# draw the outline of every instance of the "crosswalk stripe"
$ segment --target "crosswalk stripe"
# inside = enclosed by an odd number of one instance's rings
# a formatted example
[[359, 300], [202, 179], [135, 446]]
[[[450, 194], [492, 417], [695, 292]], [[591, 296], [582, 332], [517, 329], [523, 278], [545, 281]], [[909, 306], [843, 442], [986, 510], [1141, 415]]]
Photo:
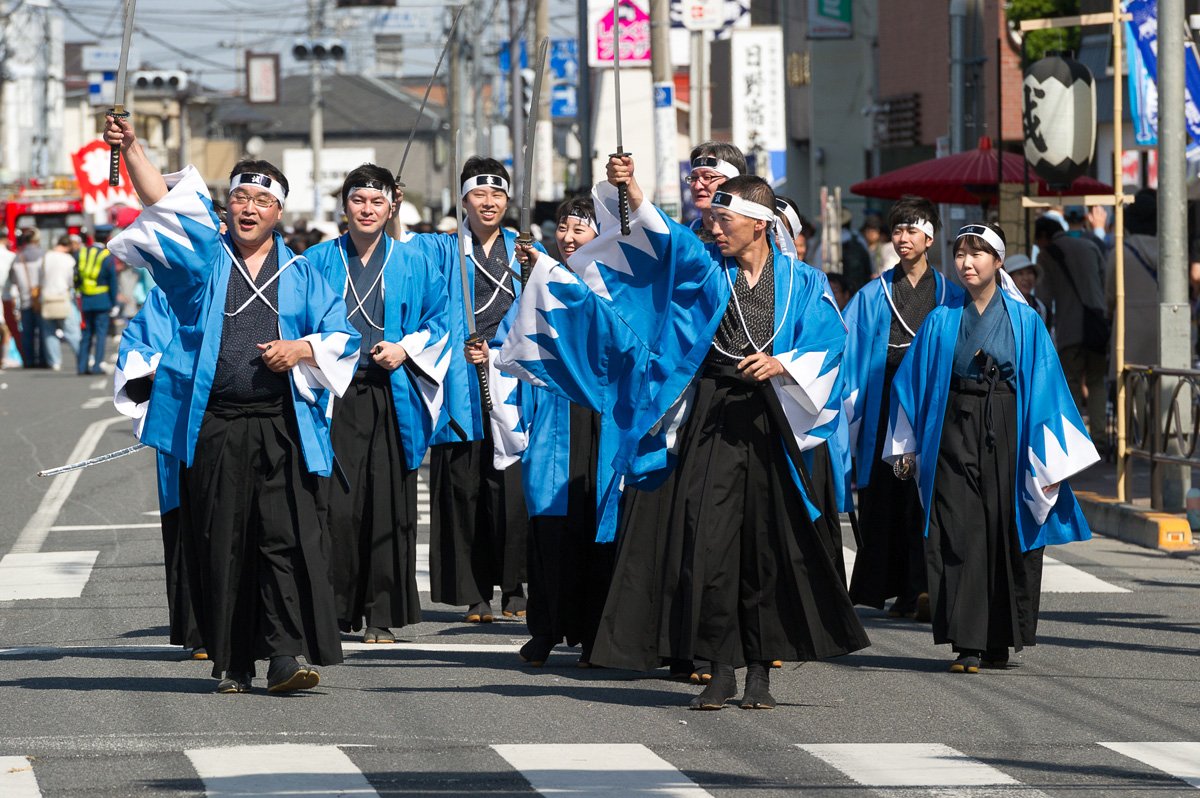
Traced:
[[367, 780], [343, 751], [332, 745], [282, 744], [218, 748], [194, 749], [185, 751], [205, 786], [206, 794], [212, 798], [248, 798], [252, 796], [378, 796]]
[[104, 524], [62, 525], [51, 526], [49, 531], [107, 531], [137, 529], [158, 529], [162, 527], [160, 522], [153, 523]]
[[0, 796], [7, 798], [41, 798], [41, 794], [33, 768], [31, 760], [23, 756], [0, 756]]
[[1196, 788], [1200, 788], [1200, 742], [1102, 742], [1098, 744], [1164, 772]]
[[[0, 648], [0, 657], [13, 657], [46, 655], [69, 656], [86, 656], [100, 654], [132, 655], [139, 654], [167, 654], [179, 656], [183, 653], [182, 647], [168, 644], [146, 645], [80, 646], [35, 646]], [[342, 649], [346, 652], [384, 652], [398, 650], [437, 653], [513, 653], [519, 650], [524, 640], [519, 642], [475, 644], [459, 643], [401, 642], [391, 644], [370, 644], [348, 640], [342, 641]]]
[[417, 550], [416, 565], [416, 579], [419, 592], [431, 592], [430, 579], [429, 544], [418, 543], [416, 548]]
[[[1043, 557], [1042, 593], [1128, 593], [1128, 589], [1108, 583], [1081, 569], [1062, 562], [1047, 555]], [[843, 558], [848, 579], [852, 575], [856, 556], [855, 550], [843, 546]]]
[[832, 766], [854, 781], [867, 787], [886, 788], [951, 788], [1013, 785], [1020, 784], [1010, 776], [990, 766], [966, 756], [948, 746], [936, 744], [902, 743], [896, 744], [802, 744], [798, 747]]
[[79, 598], [86, 586], [99, 551], [69, 551], [67, 552], [11, 553], [0, 559], [0, 601], [69, 598]]
[[497, 744], [490, 746], [526, 778], [534, 789], [544, 795], [568, 794], [574, 798], [618, 795], [633, 798], [711, 798], [711, 794], [698, 786], [670, 764], [642, 744]]

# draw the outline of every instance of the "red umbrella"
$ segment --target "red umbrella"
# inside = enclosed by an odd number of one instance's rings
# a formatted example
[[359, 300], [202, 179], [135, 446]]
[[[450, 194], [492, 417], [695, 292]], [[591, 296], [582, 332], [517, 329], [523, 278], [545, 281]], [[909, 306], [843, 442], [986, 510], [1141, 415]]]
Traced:
[[[990, 138], [982, 137], [977, 149], [913, 164], [875, 177], [851, 186], [850, 191], [856, 195], [897, 200], [904, 194], [917, 194], [939, 203], [975, 205], [996, 200], [997, 191], [998, 151], [993, 149]], [[1024, 183], [1023, 159], [1019, 154], [1005, 153], [1003, 159], [1003, 183]], [[1066, 193], [1072, 195], [1097, 194], [1112, 194], [1111, 187], [1089, 177], [1079, 177]], [[1039, 196], [1054, 196], [1064, 193], [1051, 191], [1047, 183], [1029, 169], [1030, 188]]]

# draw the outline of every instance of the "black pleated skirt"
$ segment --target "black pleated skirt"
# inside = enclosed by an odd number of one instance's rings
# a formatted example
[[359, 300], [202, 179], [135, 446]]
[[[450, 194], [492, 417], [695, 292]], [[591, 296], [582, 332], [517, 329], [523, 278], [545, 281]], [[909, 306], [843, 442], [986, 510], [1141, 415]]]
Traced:
[[[665, 483], [654, 491], [626, 489], [623, 501], [616, 567], [591, 659], [599, 665], [643, 670], [657, 667], [662, 659], [702, 659], [739, 666], [754, 660], [800, 661], [841, 655], [870, 645], [851, 604], [835, 556], [841, 556], [825, 524], [813, 524], [791, 474], [778, 401], [768, 386], [750, 385], [730, 377], [701, 376], [690, 416], [682, 429], [677, 464]], [[802, 477], [812, 483], [801, 462]]]
[[496, 585], [500, 586], [503, 595], [522, 593], [526, 574], [527, 516], [519, 461], [500, 472], [493, 465], [494, 447], [488, 415], [484, 414], [485, 437], [481, 440], [438, 444], [430, 448], [431, 508], [430, 554], [431, 600], [440, 603], [468, 606], [491, 600]]
[[168, 607], [169, 631], [169, 643], [194, 649], [204, 646], [192, 606], [180, 537], [180, 509], [176, 508], [161, 514], [161, 527], [164, 555], [165, 579]]
[[397, 628], [422, 620], [416, 579], [417, 495], [416, 472], [407, 469], [388, 373], [361, 369], [344, 396], [335, 401], [330, 433], [333, 449], [352, 487], [348, 493], [334, 478], [320, 480], [328, 498], [329, 528], [332, 545], [332, 575], [341, 631], [360, 630], [365, 622], [368, 627]]
[[1035, 645], [1040, 594], [1043, 548], [1022, 553], [1018, 534], [1016, 508], [1017, 438], [1017, 405], [1015, 392], [1001, 380], [991, 399], [991, 416], [995, 439], [994, 446], [987, 443], [988, 395], [987, 384], [956, 378], [951, 383], [937, 463], [926, 550], [934, 638], [936, 644], [950, 643], [956, 651], [982, 651]]
[[528, 593], [527, 626], [532, 637], [548, 637], [556, 644], [565, 640], [568, 645], [582, 645], [586, 659], [590, 655], [611, 579], [616, 543], [595, 543], [597, 509], [596, 460], [598, 454], [599, 414], [572, 403], [570, 409], [570, 449], [568, 471], [567, 512], [565, 516], [534, 516], [530, 518], [528, 546]]
[[254, 661], [280, 655], [303, 656], [312, 664], [327, 665], [343, 661], [330, 576], [330, 542], [325, 528], [326, 510], [318, 495], [317, 477], [306, 469], [293, 409], [283, 400], [231, 405], [210, 402], [203, 418], [192, 464], [181, 472], [180, 532], [193, 607], [216, 677], [229, 670], [254, 673]]

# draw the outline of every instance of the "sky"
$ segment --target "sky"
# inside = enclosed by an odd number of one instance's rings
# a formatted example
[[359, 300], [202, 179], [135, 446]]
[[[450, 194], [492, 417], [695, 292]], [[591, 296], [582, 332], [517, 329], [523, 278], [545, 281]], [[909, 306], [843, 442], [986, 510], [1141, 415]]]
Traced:
[[[292, 44], [308, 34], [308, 0], [137, 0], [134, 46], [145, 68], [191, 70], [194, 79], [219, 90], [235, 90], [245, 48], [257, 52], [281, 52], [283, 71], [303, 69], [289, 57]], [[49, 0], [65, 17], [64, 37], [68, 41], [96, 41], [119, 48], [124, 0]], [[333, 0], [326, 0], [326, 27], [338, 27], [337, 35], [347, 42], [352, 53], [371, 40], [379, 9], [336, 9]], [[405, 74], [430, 74], [441, 44], [441, 31], [414, 32], [410, 25], [406, 30]], [[400, 0], [396, 9], [429, 22], [431, 28], [438, 28], [445, 4], [439, 0]], [[552, 0], [551, 35], [571, 35], [575, 23], [574, 0]], [[502, 20], [507, 18], [507, 0], [472, 0], [484, 19]]]

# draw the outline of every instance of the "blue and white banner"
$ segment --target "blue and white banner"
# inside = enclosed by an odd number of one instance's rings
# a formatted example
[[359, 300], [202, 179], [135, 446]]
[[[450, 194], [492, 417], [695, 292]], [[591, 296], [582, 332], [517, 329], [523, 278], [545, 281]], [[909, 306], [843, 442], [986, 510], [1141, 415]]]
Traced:
[[[1126, 23], [1129, 74], [1130, 108], [1135, 128], [1135, 139], [1139, 145], [1156, 146], [1158, 123], [1157, 60], [1157, 0], [1127, 0], [1125, 10], [1132, 15], [1132, 20]], [[1189, 150], [1200, 146], [1200, 107], [1196, 104], [1200, 95], [1200, 63], [1192, 46], [1189, 42], [1185, 47], [1185, 119], [1190, 138]]]

